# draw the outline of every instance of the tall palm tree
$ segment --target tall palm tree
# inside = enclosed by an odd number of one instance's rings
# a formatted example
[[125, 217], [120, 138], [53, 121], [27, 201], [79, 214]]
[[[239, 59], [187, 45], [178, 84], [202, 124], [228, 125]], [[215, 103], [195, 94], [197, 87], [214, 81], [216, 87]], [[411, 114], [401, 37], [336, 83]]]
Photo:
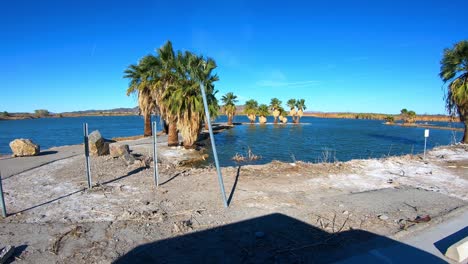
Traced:
[[296, 100], [294, 99], [289, 99], [287, 102], [287, 106], [290, 108], [289, 115], [292, 117], [293, 123], [296, 123], [296, 119], [297, 111], [295, 110], [296, 104]]
[[281, 103], [282, 103], [279, 99], [275, 98], [272, 98], [270, 104], [270, 109], [273, 111], [274, 123], [277, 124], [277, 120], [280, 114]]
[[249, 119], [251, 124], [255, 123], [257, 111], [258, 111], [258, 102], [255, 100], [251, 99], [251, 100], [246, 101], [245, 105], [244, 112], [247, 116]]
[[257, 113], [259, 116], [259, 123], [261, 124], [265, 124], [267, 122], [267, 118], [266, 118], [270, 113], [269, 114], [269, 109], [267, 105], [263, 104], [262, 104], [258, 107], [258, 111]]
[[224, 105], [224, 111], [225, 113], [228, 117], [228, 125], [232, 125], [232, 121], [234, 116], [236, 113], [236, 107], [235, 103], [239, 100], [237, 100], [237, 97], [234, 93], [230, 92], [226, 93], [228, 94], [223, 95], [221, 99]]
[[154, 102], [149, 84], [149, 77], [146, 68], [142, 65], [142, 61], [137, 65], [133, 64], [128, 67], [124, 72], [124, 78], [130, 79], [129, 86], [127, 90], [127, 97], [131, 94], [137, 94], [138, 98], [138, 104], [140, 112], [144, 118], [144, 136], [152, 136], [151, 119], [151, 114], [156, 106]]
[[464, 143], [468, 143], [468, 40], [457, 42], [451, 49], [449, 48], [445, 49], [441, 63], [440, 77], [446, 85], [447, 83], [446, 107], [450, 115], [458, 114], [465, 127], [464, 134], [462, 141]]
[[154, 83], [154, 90], [158, 95], [157, 99], [161, 114], [167, 125], [168, 141], [168, 146], [175, 146], [179, 145], [177, 122], [177, 116], [173, 114], [173, 112], [168, 110], [171, 106], [164, 96], [166, 94], [178, 84], [179, 77], [176, 71], [177, 60], [171, 41], [167, 41], [165, 44], [156, 50], [159, 62], [159, 68], [157, 72], [159, 77]]
[[305, 104], [305, 100], [303, 99], [298, 99], [296, 102], [296, 106], [298, 110], [297, 111], [297, 123], [301, 122], [300, 121], [300, 119], [303, 115], [304, 111], [306, 108]]
[[200, 84], [204, 85], [207, 97], [207, 101], [213, 109], [217, 107], [217, 101], [214, 95], [214, 83], [220, 79], [212, 72], [216, 67], [215, 61], [211, 59], [206, 59], [201, 56], [197, 56], [187, 51], [186, 53], [179, 52], [176, 59], [177, 63], [176, 70], [178, 76], [178, 80], [166, 90], [163, 97], [168, 106], [168, 112], [177, 118], [177, 128], [180, 132], [182, 136], [185, 148], [193, 148], [198, 138], [201, 128], [202, 121], [205, 115], [202, 96], [200, 88]]

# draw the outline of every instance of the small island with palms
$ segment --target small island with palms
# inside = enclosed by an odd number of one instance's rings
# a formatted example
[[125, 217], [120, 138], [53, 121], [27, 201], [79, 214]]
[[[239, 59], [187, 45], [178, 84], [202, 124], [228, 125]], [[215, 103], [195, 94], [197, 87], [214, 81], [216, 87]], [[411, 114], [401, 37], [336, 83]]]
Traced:
[[29, 5], [5, 3], [5, 37], [14, 44], [3, 43], [7, 68], [2, 71], [6, 87], [0, 115], [0, 245], [0, 262], [51, 263], [298, 263], [466, 262], [459, 249], [465, 245], [468, 216], [468, 43], [460, 34], [466, 26], [465, 3], [456, 3], [459, 9], [446, 9], [429, 2], [423, 6], [396, 2], [388, 3], [346, 4], [314, 3], [183, 3], [140, 3], [136, 5], [65, 3]]

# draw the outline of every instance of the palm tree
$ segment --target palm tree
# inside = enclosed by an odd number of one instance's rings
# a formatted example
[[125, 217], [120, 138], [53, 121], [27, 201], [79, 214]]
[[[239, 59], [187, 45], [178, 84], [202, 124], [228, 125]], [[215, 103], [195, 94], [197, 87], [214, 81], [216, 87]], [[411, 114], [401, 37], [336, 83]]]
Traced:
[[236, 107], [235, 103], [238, 101], [236, 95], [233, 94], [235, 93], [230, 92], [225, 95], [223, 95], [221, 99], [224, 104], [224, 111], [225, 113], [228, 117], [228, 125], [232, 125], [232, 121], [234, 116], [236, 112]]
[[296, 100], [294, 99], [290, 99], [287, 101], [287, 105], [290, 109], [289, 115], [292, 117], [293, 123], [296, 123], [296, 119], [297, 111], [295, 110], [296, 104]]
[[281, 122], [281, 123], [286, 124], [288, 120], [287, 117], [288, 114], [286, 110], [282, 107], [280, 107], [279, 112], [280, 110], [280, 114], [279, 118]]
[[304, 111], [306, 108], [305, 104], [305, 100], [303, 99], [298, 99], [296, 102], [296, 106], [298, 110], [297, 111], [297, 118], [296, 120], [298, 124], [300, 121], [300, 119], [303, 115]]
[[168, 146], [179, 146], [177, 123], [177, 116], [173, 114], [173, 112], [168, 110], [171, 106], [167, 99], [164, 95], [168, 93], [176, 86], [179, 79], [176, 69], [177, 59], [171, 42], [167, 41], [165, 44], [156, 50], [159, 62], [159, 68], [155, 72], [159, 77], [154, 79], [153, 90], [157, 95], [157, 99], [160, 112], [167, 125], [168, 141]]
[[458, 114], [465, 127], [462, 143], [468, 143], [468, 41], [464, 40], [455, 44], [452, 49], [447, 48], [444, 51], [443, 57], [441, 61], [441, 65], [440, 76], [444, 83], [448, 83], [447, 88], [446, 103], [446, 107], [450, 115]]
[[258, 102], [255, 100], [251, 99], [251, 100], [246, 101], [245, 105], [244, 112], [247, 116], [249, 119], [251, 124], [255, 123], [257, 111], [258, 111]]
[[266, 118], [270, 113], [269, 114], [269, 109], [267, 105], [263, 104], [262, 104], [258, 107], [258, 111], [257, 113], [259, 116], [259, 123], [264, 124], [267, 122], [267, 118]]
[[127, 97], [131, 94], [137, 94], [138, 98], [138, 104], [140, 112], [144, 118], [144, 136], [152, 136], [151, 119], [151, 113], [155, 108], [155, 106], [151, 91], [148, 80], [149, 77], [145, 67], [142, 66], [140, 61], [139, 65], [131, 64], [124, 72], [124, 78], [130, 79], [129, 86], [127, 90]]
[[410, 124], [415, 122], [416, 114], [414, 111], [409, 111], [405, 108], [400, 111], [400, 116], [403, 121], [404, 124]]
[[272, 98], [270, 104], [270, 109], [273, 111], [274, 123], [277, 124], [277, 119], [280, 114], [279, 108], [280, 110], [281, 104], [282, 103], [279, 99], [275, 98]]
[[200, 84], [204, 85], [206, 92], [207, 100], [209, 107], [213, 109], [217, 108], [217, 101], [215, 97], [214, 82], [219, 80], [218, 76], [212, 73], [216, 66], [215, 61], [210, 58], [206, 59], [201, 56], [197, 56], [187, 51], [184, 53], [178, 52], [176, 59], [176, 69], [178, 80], [165, 91], [163, 97], [168, 107], [168, 112], [176, 118], [177, 122], [177, 128], [180, 132], [182, 136], [185, 148], [193, 148], [201, 130], [201, 124], [205, 115], [202, 96], [201, 95]]

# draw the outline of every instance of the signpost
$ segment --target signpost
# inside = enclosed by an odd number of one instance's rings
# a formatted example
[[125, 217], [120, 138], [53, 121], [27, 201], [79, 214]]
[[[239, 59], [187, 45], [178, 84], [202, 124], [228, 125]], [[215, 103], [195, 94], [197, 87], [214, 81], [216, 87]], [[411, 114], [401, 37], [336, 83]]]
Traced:
[[426, 155], [427, 139], [429, 136], [429, 129], [425, 129], [424, 134], [425, 141], [424, 144], [424, 159]]
[[90, 162], [89, 153], [88, 131], [88, 125], [89, 124], [85, 123], [83, 125], [84, 140], [85, 156], [86, 166], [86, 170], [88, 186], [89, 190], [92, 187], [91, 180]]
[[159, 183], [159, 177], [157, 161], [157, 130], [156, 123], [154, 120], [152, 125], [153, 131], [153, 156], [154, 174], [154, 179], [156, 187], [158, 187]]
[[220, 184], [221, 193], [223, 201], [225, 207], [228, 207], [227, 201], [225, 193], [224, 185], [222, 176], [219, 164], [216, 148], [211, 122], [209, 110], [206, 97], [205, 88], [203, 84], [200, 85], [202, 95], [205, 112], [206, 117], [206, 121], [208, 125], [209, 132], [214, 158], [218, 176], [219, 186]]

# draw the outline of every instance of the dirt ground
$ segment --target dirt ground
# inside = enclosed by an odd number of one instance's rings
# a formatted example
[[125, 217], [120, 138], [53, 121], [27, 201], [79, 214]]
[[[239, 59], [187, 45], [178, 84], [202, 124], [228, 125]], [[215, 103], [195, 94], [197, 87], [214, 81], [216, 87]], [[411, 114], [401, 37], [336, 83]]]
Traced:
[[[465, 209], [468, 202], [468, 145], [437, 148], [429, 152], [425, 160], [420, 156], [406, 156], [321, 164], [273, 162], [265, 165], [229, 167], [222, 170], [229, 208], [223, 206], [215, 168], [182, 167], [164, 163], [159, 164], [160, 186], [156, 188], [154, 184], [153, 169], [134, 165], [127, 166], [123, 160], [109, 157], [91, 157], [91, 168], [94, 187], [87, 191], [84, 157], [80, 155], [62, 159], [3, 179], [3, 185], [9, 217], [0, 220], [0, 245], [15, 245], [16, 249], [14, 259], [26, 263], [77, 263], [192, 262], [277, 262], [281, 263], [300, 262], [326, 262], [340, 260], [339, 253], [332, 258], [326, 252], [377, 237], [411, 232], [411, 225], [429, 225], [441, 220], [451, 212]], [[131, 146], [135, 153], [149, 154], [148, 148], [142, 143]], [[432, 220], [424, 224], [408, 221], [428, 214]]]

